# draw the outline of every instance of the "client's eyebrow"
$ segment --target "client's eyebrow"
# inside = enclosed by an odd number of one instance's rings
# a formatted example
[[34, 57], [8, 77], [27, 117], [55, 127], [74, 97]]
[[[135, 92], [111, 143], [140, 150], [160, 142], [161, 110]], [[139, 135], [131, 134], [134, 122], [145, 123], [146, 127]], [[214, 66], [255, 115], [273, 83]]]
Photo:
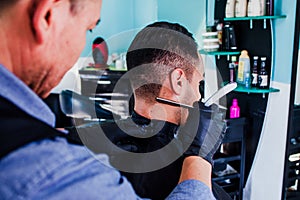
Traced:
[[93, 29], [100, 23], [101, 19], [100, 18], [95, 22], [95, 26], [94, 24], [93, 28], [92, 28], [87, 31], [93, 32]]
[[99, 25], [99, 24], [101, 21], [100, 17], [96, 22], [95, 25], [95, 26]]

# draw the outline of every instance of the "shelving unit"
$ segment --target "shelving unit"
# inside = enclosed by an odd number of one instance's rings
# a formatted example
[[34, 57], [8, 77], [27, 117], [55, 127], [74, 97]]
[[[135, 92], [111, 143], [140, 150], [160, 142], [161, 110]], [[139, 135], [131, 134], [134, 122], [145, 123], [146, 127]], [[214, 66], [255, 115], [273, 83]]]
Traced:
[[[219, 80], [218, 85], [221, 87], [227, 83], [230, 78], [228, 63], [230, 56], [239, 55], [242, 49], [248, 50], [251, 60], [252, 56], [267, 57], [267, 70], [269, 73], [269, 80], [272, 80], [273, 64], [273, 59], [275, 47], [273, 37], [274, 34], [272, 26], [273, 26], [272, 20], [283, 19], [287, 17], [286, 15], [265, 16], [247, 17], [243, 17], [225, 18], [225, 11], [226, 1], [215, 1], [215, 14], [214, 19], [220, 22], [229, 22], [234, 26], [238, 51], [231, 54], [231, 52], [222, 52], [207, 53], [204, 51], [200, 51], [200, 53], [216, 56], [216, 65], [219, 72], [218, 76]], [[239, 176], [244, 180], [240, 181], [243, 182], [248, 178], [257, 151], [257, 147], [260, 139], [269, 96], [266, 94], [280, 92], [280, 90], [272, 87], [267, 89], [247, 88], [242, 85], [238, 85], [234, 92], [228, 94], [225, 99], [219, 100], [228, 107], [231, 105], [232, 99], [238, 99], [241, 110], [241, 116], [247, 120], [245, 127], [247, 131], [246, 137], [247, 137], [245, 148], [247, 147], [245, 158], [245, 162], [241, 161], [242, 168], [238, 170], [245, 170], [243, 176]], [[244, 183], [240, 187], [238, 199], [243, 199], [243, 191]], [[227, 191], [237, 187], [236, 185], [232, 187], [225, 184], [223, 188]], [[234, 149], [238, 156], [243, 154], [243, 149], [242, 147], [239, 153], [239, 149]], [[235, 163], [239, 161], [238, 159], [243, 159], [242, 155], [240, 158], [239, 157], [231, 158]], [[222, 182], [218, 176], [218, 183]], [[220, 160], [220, 162], [226, 162], [226, 158], [225, 160]], [[239, 179], [236, 173], [235, 179]], [[259, 98], [261, 93], [263, 98]], [[220, 56], [227, 56], [227, 61], [226, 58]], [[226, 180], [227, 176], [222, 177]]]
[[275, 19], [286, 18], [286, 15], [276, 15], [272, 16], [259, 16], [243, 17], [236, 17], [228, 18], [224, 18], [224, 21], [234, 21], [249, 20], [258, 20], [271, 19]]
[[255, 88], [246, 88], [245, 86], [238, 84], [237, 88], [233, 91], [240, 92], [242, 92], [250, 94], [251, 93], [260, 93], [264, 94], [269, 93], [279, 92], [281, 90], [274, 88], [263, 89]]
[[279, 19], [286, 18], [286, 15], [276, 15], [272, 16], [261, 16], [245, 17], [236, 17], [228, 18], [224, 18], [224, 21], [250, 21], [250, 29], [254, 28], [253, 27], [253, 20], [264, 20], [264, 29], [266, 29], [266, 20], [271, 19]]
[[230, 56], [237, 55], [241, 54], [240, 53], [240, 51], [211, 51], [199, 50], [200, 55], [201, 54], [208, 55], [217, 56], [219, 60], [220, 56], [227, 56], [227, 60], [230, 60]]
[[[240, 17], [224, 18], [224, 21], [250, 21], [250, 29], [254, 28], [253, 27], [253, 20], [264, 20], [264, 29], [266, 29], [266, 20], [269, 19], [279, 19], [286, 18], [286, 15], [275, 15], [273, 16], [262, 16], [244, 17]], [[239, 83], [238, 86], [234, 91], [238, 92], [251, 94], [252, 93], [258, 93], [263, 94], [263, 98], [265, 98], [265, 94], [270, 93], [278, 92], [281, 90], [274, 88], [271, 87], [267, 89], [251, 88], [253, 87], [247, 88]], [[240, 53], [239, 51], [233, 51], [235, 52], [227, 51], [207, 52], [203, 50], [200, 50], [201, 55], [202, 54], [219, 56], [218, 57], [219, 60], [220, 56], [225, 55], [227, 56], [227, 60], [230, 60], [230, 56], [237, 55], [241, 54]]]
[[233, 199], [241, 199], [242, 197], [244, 181], [245, 165], [246, 147], [245, 126], [246, 122], [246, 118], [239, 118], [235, 119], [226, 119], [227, 127], [225, 135], [223, 140], [223, 144], [227, 143], [234, 143], [238, 142], [240, 145], [240, 153], [237, 155], [233, 155], [221, 153], [216, 155], [214, 159], [214, 168], [213, 170], [214, 174], [217, 174], [216, 169], [218, 165], [222, 165], [231, 166], [232, 163], [238, 163], [239, 167], [234, 173], [230, 173], [220, 176], [214, 175], [212, 180], [222, 187]]
[[[262, 94], [264, 99], [265, 95], [265, 94], [269, 93], [273, 93], [280, 92], [280, 90], [275, 88], [269, 87], [271, 88], [264, 89], [256, 88], [252, 87], [248, 88], [243, 85], [239, 84], [237, 84], [237, 88], [234, 89], [235, 92], [238, 92], [252, 94]], [[221, 85], [223, 86], [229, 83], [227, 82], [225, 82]]]
[[245, 86], [238, 84], [237, 88], [233, 91], [239, 92], [251, 94], [251, 93], [255, 94], [253, 93], [259, 93], [263, 95], [263, 98], [265, 98], [265, 94], [269, 93], [273, 93], [281, 91], [280, 90], [275, 88], [271, 88], [271, 87], [267, 89], [252, 88], [246, 88]]

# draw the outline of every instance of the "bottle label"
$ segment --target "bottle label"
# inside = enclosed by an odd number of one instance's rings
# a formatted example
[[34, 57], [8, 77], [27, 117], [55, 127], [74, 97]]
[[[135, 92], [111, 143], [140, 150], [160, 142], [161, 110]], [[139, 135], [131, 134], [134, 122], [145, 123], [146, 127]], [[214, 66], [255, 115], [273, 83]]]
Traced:
[[268, 85], [268, 75], [261, 75], [259, 76], [260, 82], [259, 86], [262, 87], [264, 87]]
[[245, 82], [244, 83], [246, 88], [250, 88], [250, 80], [251, 82], [249, 74], [247, 75], [245, 75]]
[[239, 108], [235, 107], [232, 107], [230, 110], [230, 118], [239, 118], [240, 117], [240, 113]]
[[252, 73], [252, 85], [256, 85], [258, 82], [258, 74], [256, 73]]
[[240, 61], [238, 65], [238, 69], [237, 82], [242, 83], [244, 82], [244, 62]]

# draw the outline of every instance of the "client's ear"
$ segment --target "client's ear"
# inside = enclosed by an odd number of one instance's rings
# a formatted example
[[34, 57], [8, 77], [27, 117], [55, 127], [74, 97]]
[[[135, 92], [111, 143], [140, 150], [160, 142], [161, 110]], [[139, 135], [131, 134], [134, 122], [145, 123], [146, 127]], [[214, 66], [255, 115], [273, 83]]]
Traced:
[[171, 72], [170, 77], [171, 86], [173, 91], [176, 95], [180, 95], [183, 91], [185, 87], [186, 81], [186, 76], [183, 70], [179, 68], [176, 68]]

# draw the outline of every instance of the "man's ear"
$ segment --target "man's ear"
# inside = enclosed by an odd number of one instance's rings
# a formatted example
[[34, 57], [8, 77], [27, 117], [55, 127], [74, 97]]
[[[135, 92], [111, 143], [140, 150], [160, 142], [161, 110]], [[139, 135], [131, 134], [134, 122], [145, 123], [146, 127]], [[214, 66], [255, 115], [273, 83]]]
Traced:
[[174, 93], [178, 95], [182, 93], [182, 90], [185, 88], [186, 80], [187, 82], [185, 74], [183, 70], [179, 68], [177, 68], [173, 70], [170, 75], [171, 86], [173, 90]]
[[32, 27], [34, 32], [34, 36], [37, 42], [40, 43], [41, 43], [46, 40], [47, 36], [49, 33], [49, 28], [52, 22], [52, 9], [54, 5], [55, 1], [56, 0], [38, 0], [40, 1], [35, 1], [35, 4], [33, 5], [32, 22]]

